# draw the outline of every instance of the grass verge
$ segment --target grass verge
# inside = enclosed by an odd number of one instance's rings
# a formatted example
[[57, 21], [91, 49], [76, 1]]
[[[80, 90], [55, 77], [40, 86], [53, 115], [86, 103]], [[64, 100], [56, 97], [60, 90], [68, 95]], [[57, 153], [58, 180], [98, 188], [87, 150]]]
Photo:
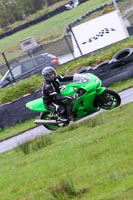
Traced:
[[49, 136], [53, 142], [52, 144], [41, 148], [36, 151], [32, 151], [28, 154], [24, 153], [21, 148], [18, 148], [0, 155], [1, 164], [0, 171], [1, 176], [0, 183], [0, 193], [1, 199], [11, 200], [9, 199], [20, 200], [28, 199], [33, 200], [66, 200], [70, 199], [93, 200], [133, 200], [133, 167], [132, 169], [133, 161], [132, 157], [133, 147], [133, 136], [132, 132], [133, 128], [132, 117], [133, 113], [132, 108], [133, 104], [129, 104], [122, 107], [117, 108], [111, 111], [106, 112], [86, 121], [74, 125], [55, 132], [49, 135]]

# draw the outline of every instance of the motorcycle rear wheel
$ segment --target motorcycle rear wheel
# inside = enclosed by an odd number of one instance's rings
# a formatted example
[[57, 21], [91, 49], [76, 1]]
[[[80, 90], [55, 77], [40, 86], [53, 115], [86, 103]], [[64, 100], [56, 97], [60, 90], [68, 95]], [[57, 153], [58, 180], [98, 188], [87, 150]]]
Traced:
[[[54, 131], [58, 129], [67, 125], [69, 124], [63, 124], [65, 123], [60, 124], [62, 123], [55, 125], [57, 124], [43, 124], [43, 126], [49, 130]], [[41, 112], [40, 115], [40, 119], [47, 120], [51, 120], [52, 119], [56, 120], [57, 118], [58, 117], [53, 118], [55, 117], [50, 117], [50, 113], [45, 113]]]
[[96, 99], [95, 104], [96, 102], [96, 105], [105, 110], [110, 110], [116, 107], [118, 107], [121, 103], [121, 99], [119, 95], [119, 94], [114, 91], [109, 89], [105, 89], [105, 90], [102, 94], [97, 96]]

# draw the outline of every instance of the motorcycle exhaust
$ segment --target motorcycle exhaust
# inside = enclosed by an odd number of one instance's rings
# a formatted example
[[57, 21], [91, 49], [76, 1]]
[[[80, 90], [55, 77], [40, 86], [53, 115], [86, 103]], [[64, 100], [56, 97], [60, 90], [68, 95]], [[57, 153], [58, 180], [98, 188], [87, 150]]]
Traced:
[[53, 124], [57, 125], [59, 123], [55, 120], [48, 120], [38, 119], [34, 121], [35, 124], [40, 125], [49, 124]]

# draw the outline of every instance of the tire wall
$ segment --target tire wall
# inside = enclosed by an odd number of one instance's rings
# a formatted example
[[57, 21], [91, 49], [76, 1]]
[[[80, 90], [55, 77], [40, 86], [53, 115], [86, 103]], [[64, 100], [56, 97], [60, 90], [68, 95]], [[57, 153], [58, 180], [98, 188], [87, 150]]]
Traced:
[[40, 97], [41, 97], [41, 91], [39, 90], [32, 94], [30, 94], [26, 96], [24, 96], [17, 100], [13, 102], [5, 103], [7, 104], [0, 105], [0, 128], [9, 127], [16, 124], [24, 121], [37, 115], [39, 115], [39, 113], [31, 111], [30, 110], [26, 108], [25, 104], [28, 102]]
[[133, 48], [125, 48], [118, 52], [113, 56], [111, 60], [103, 62], [99, 64], [93, 68], [87, 71], [94, 74], [97, 76], [102, 80], [103, 86], [108, 86], [116, 82], [117, 82], [128, 79], [129, 78], [133, 78]]

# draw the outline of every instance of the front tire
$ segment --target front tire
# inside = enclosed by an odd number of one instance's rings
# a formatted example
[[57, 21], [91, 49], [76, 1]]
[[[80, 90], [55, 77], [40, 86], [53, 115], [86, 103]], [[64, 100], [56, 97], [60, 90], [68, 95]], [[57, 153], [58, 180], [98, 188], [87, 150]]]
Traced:
[[105, 90], [101, 95], [97, 95], [95, 102], [97, 106], [105, 110], [110, 110], [114, 108], [119, 106], [121, 103], [121, 99], [119, 95], [119, 94], [114, 91], [109, 89], [105, 89]]

